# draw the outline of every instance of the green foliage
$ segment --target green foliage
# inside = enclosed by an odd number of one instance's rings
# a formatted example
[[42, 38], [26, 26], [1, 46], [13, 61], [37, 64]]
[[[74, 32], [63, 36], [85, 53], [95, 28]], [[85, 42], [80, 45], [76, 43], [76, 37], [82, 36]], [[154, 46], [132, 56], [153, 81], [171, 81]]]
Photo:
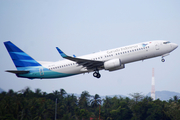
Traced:
[[88, 91], [83, 91], [80, 97], [78, 98], [72, 94], [72, 95], [66, 93], [64, 89], [57, 90], [52, 93], [47, 94], [46, 92], [42, 92], [40, 89], [36, 89], [34, 93], [30, 88], [26, 88], [20, 91], [16, 92], [15, 93], [12, 89], [7, 92], [0, 93], [0, 119], [3, 120], [51, 120], [55, 118], [55, 102], [57, 98], [57, 120], [89, 120], [90, 117], [98, 120], [100, 114], [100, 118], [104, 120], [180, 120], [180, 100], [178, 96], [176, 96], [168, 101], [162, 101], [158, 99], [154, 101], [149, 97], [145, 97], [140, 93], [136, 93], [130, 95], [134, 98], [131, 99], [127, 97], [125, 98], [115, 96], [114, 98], [108, 97], [104, 98], [106, 99], [101, 99], [98, 94], [91, 96]]

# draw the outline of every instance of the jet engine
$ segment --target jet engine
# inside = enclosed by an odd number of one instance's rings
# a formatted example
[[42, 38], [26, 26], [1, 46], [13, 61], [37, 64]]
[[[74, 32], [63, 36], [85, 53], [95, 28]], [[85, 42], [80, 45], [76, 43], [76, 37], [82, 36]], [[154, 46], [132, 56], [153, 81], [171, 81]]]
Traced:
[[111, 59], [113, 60], [106, 61], [104, 64], [104, 66], [105, 70], [114, 71], [116, 70], [125, 68], [125, 65], [123, 64], [121, 64], [121, 60], [119, 59]]

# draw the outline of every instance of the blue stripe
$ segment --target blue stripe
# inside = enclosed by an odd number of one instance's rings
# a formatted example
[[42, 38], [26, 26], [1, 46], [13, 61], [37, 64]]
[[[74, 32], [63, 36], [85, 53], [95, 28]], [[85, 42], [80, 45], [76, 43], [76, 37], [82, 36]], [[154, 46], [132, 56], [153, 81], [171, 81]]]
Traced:
[[[73, 74], [61, 73], [49, 70], [49, 69], [42, 67], [29, 67], [24, 69], [27, 69], [25, 70], [29, 69], [30, 73], [24, 74], [20, 74], [16, 76], [21, 77], [28, 78], [32, 79], [37, 78], [41, 79], [40, 78], [42, 79], [51, 78], [58, 78], [70, 76], [75, 75], [77, 74]], [[41, 75], [40, 74], [39, 69], [41, 69], [39, 68], [43, 69], [43, 73], [45, 74]]]
[[28, 60], [32, 60], [32, 58], [25, 53], [20, 53], [20, 54], [16, 52], [17, 53], [11, 52], [9, 52], [10, 55], [12, 59], [19, 59]]

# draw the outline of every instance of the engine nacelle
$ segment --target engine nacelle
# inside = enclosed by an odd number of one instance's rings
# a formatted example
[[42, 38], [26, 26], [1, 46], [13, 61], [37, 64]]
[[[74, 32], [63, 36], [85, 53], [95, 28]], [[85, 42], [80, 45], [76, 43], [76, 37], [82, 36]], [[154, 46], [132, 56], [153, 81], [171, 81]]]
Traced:
[[125, 65], [123, 64], [121, 64], [121, 60], [119, 59], [111, 59], [113, 60], [106, 61], [104, 64], [105, 71], [106, 70], [112, 71], [125, 68]]

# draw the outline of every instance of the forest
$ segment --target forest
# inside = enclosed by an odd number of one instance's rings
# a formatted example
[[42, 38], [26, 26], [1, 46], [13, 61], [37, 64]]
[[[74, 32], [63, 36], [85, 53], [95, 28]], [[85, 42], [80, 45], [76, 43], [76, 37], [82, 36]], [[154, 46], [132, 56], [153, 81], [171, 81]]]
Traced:
[[73, 94], [67, 94], [64, 89], [57, 90], [52, 92], [53, 93], [48, 93], [44, 92], [39, 89], [35, 89], [35, 91], [33, 91], [28, 87], [22, 90], [15, 92], [11, 89], [7, 92], [0, 93], [0, 120], [100, 120], [98, 119], [105, 120], [180, 120], [180, 100], [178, 96], [175, 96], [167, 101], [162, 101], [158, 99], [153, 101], [151, 97], [144, 96], [140, 93], [136, 93], [130, 94], [131, 98], [128, 97], [124, 98], [120, 96], [108, 97], [107, 95], [103, 100], [98, 94], [90, 95], [88, 91], [83, 91], [79, 97], [77, 97]]

